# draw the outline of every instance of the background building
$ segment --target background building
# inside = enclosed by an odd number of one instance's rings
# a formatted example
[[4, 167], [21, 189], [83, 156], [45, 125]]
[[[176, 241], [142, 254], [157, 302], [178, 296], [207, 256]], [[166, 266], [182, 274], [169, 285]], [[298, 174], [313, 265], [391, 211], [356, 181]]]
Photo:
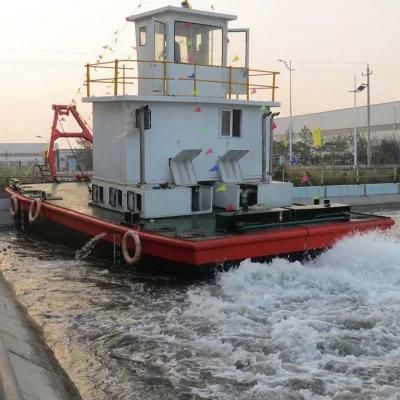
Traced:
[[0, 143], [0, 164], [3, 165], [15, 165], [13, 164], [31, 165], [35, 163], [44, 164], [45, 152], [47, 151], [48, 143]]
[[[299, 133], [306, 127], [309, 131], [318, 128], [322, 129], [324, 142], [335, 138], [339, 135], [352, 137], [355, 125], [360, 136], [367, 137], [367, 106], [362, 107], [341, 109], [309, 114], [293, 116], [293, 142], [300, 141]], [[371, 140], [381, 139], [387, 137], [397, 138], [400, 134], [400, 101], [371, 105]], [[274, 132], [274, 136], [283, 138], [288, 135], [289, 129], [289, 117], [275, 119], [277, 127]]]

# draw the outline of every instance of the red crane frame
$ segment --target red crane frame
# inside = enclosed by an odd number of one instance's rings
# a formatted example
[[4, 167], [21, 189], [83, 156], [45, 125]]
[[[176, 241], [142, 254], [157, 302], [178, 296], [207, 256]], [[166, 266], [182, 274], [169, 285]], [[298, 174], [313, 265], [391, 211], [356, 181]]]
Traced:
[[[47, 159], [49, 170], [53, 180], [57, 182], [57, 173], [55, 159], [54, 142], [60, 138], [81, 138], [92, 144], [93, 144], [93, 133], [91, 129], [84, 120], [77, 110], [76, 105], [52, 105], [52, 109], [54, 112], [53, 122], [51, 130], [51, 135], [48, 148]], [[81, 132], [61, 132], [58, 128], [58, 123], [63, 116], [68, 116], [72, 115], [82, 130]]]

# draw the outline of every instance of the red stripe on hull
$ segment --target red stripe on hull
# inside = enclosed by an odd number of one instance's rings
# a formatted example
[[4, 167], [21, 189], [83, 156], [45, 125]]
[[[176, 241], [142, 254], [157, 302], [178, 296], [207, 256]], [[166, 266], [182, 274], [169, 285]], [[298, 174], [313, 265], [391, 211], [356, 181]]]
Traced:
[[[264, 257], [323, 249], [331, 247], [340, 239], [352, 233], [389, 229], [395, 222], [389, 218], [377, 217], [373, 219], [345, 222], [327, 223], [275, 229], [262, 232], [250, 233], [207, 240], [193, 241], [171, 238], [148, 232], [138, 232], [141, 240], [144, 254], [176, 262], [197, 266], [226, 261], [234, 261], [256, 257]], [[129, 228], [108, 222], [45, 202], [43, 202], [41, 214], [42, 218], [67, 227], [90, 236], [107, 233], [106, 240], [112, 243], [115, 234], [123, 235]], [[6, 191], [9, 195], [16, 194], [23, 209], [28, 210], [31, 199], [14, 192], [7, 187]]]

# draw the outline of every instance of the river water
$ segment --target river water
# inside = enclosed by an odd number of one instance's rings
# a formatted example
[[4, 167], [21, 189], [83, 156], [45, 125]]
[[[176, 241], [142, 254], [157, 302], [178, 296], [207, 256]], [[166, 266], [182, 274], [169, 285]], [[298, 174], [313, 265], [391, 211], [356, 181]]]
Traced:
[[[400, 228], [395, 228], [390, 235], [375, 233], [347, 238], [314, 260], [301, 263], [277, 259], [268, 265], [244, 261], [239, 268], [202, 280], [191, 280], [112, 267], [109, 261], [95, 259], [75, 260], [75, 251], [11, 231], [0, 233], [0, 267], [7, 279], [13, 283], [19, 299], [28, 309], [29, 314], [42, 329], [49, 345], [85, 400], [176, 399], [400, 399]], [[400, 211], [385, 211], [385, 215], [391, 215], [400, 226]]]

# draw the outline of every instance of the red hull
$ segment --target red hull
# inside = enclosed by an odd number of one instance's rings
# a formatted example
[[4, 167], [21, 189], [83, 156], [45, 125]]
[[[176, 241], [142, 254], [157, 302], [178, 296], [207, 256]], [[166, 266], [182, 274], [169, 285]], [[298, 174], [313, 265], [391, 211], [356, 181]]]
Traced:
[[[141, 240], [144, 254], [175, 262], [198, 266], [221, 262], [242, 260], [248, 258], [263, 257], [319, 250], [331, 247], [340, 239], [352, 233], [389, 229], [395, 222], [389, 218], [378, 217], [370, 219], [345, 222], [337, 222], [305, 225], [294, 227], [284, 227], [266, 231], [199, 241], [172, 238], [149, 232], [138, 232]], [[40, 217], [92, 237], [104, 233], [108, 234], [104, 239], [112, 244], [115, 234], [123, 235], [130, 228], [100, 220], [93, 217], [45, 202], [43, 202]], [[27, 211], [32, 200], [7, 188], [6, 190], [9, 195], [16, 195], [23, 209]]]

